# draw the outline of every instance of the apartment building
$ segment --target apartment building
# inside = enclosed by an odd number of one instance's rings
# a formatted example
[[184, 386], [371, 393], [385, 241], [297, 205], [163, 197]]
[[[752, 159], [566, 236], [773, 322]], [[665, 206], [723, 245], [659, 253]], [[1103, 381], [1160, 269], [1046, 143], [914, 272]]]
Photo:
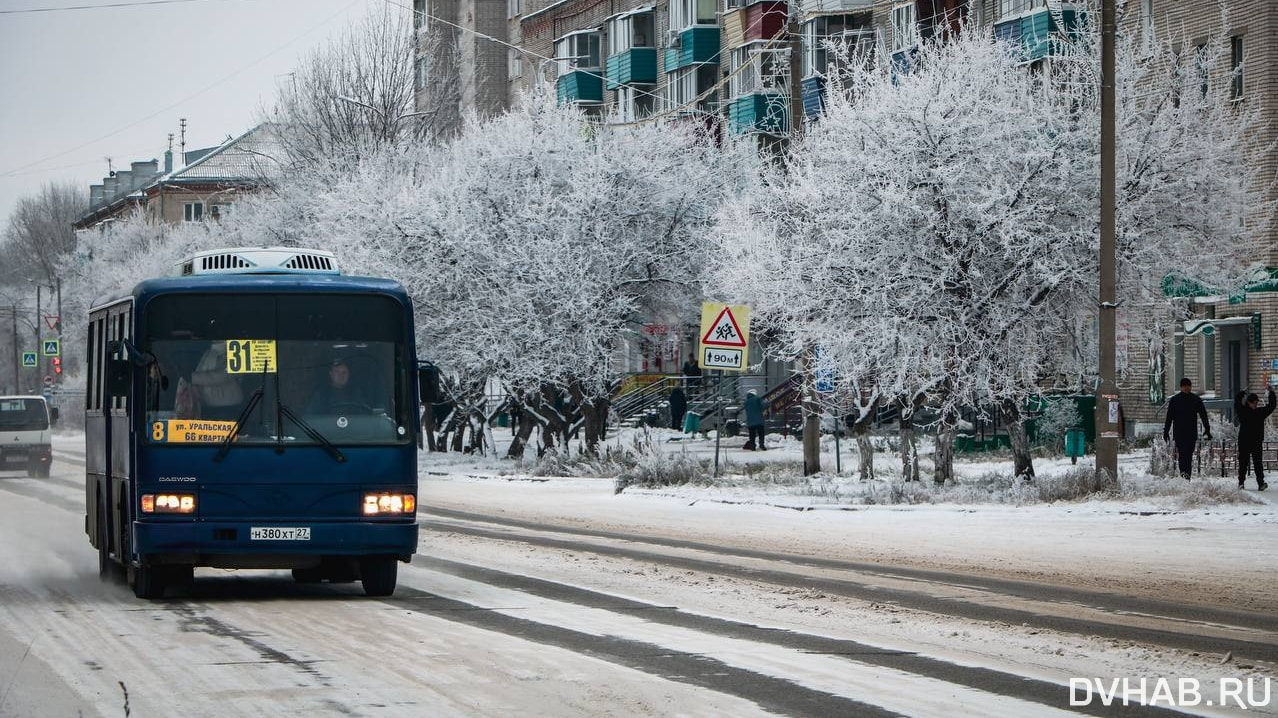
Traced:
[[[459, 70], [474, 87], [463, 92], [462, 107], [485, 113], [507, 107], [540, 78], [553, 85], [559, 103], [577, 105], [591, 115], [621, 122], [698, 118], [735, 134], [755, 134], [762, 141], [782, 141], [792, 129], [790, 53], [797, 34], [800, 67], [797, 90], [806, 121], [819, 121], [828, 79], [843, 59], [830, 51], [827, 41], [837, 38], [864, 53], [888, 53], [896, 66], [908, 71], [915, 42], [939, 32], [953, 32], [967, 18], [1003, 39], [1020, 43], [1028, 65], [1051, 57], [1053, 38], [1074, 28], [1085, 3], [1062, 0], [508, 0], [417, 0], [422, 8], [480, 27], [481, 20], [505, 12], [501, 29], [484, 31], [507, 46], [462, 31], [462, 58], [479, 57], [480, 44], [503, 54], [501, 64], [489, 59], [485, 70]], [[1254, 248], [1254, 257], [1272, 270], [1274, 278], [1248, 287], [1245, 293], [1223, 298], [1199, 287], [1169, 284], [1167, 293], [1189, 295], [1190, 316], [1172, 316], [1164, 305], [1120, 309], [1118, 350], [1124, 422], [1129, 435], [1160, 430], [1165, 401], [1185, 375], [1217, 405], [1227, 405], [1237, 391], [1278, 381], [1278, 225], [1278, 218], [1256, 216], [1253, 221], [1272, 221], [1276, 228]], [[1262, 143], [1278, 141], [1278, 3], [1273, 0], [1224, 0], [1183, 0], [1124, 0], [1120, 8], [1121, 29], [1145, 43], [1171, 42], [1187, 54], [1199, 52], [1210, 37], [1225, 37], [1230, 46], [1226, 56], [1203, 65], [1204, 78], [1227, 87], [1232, 102], [1256, 104], [1269, 120]], [[1278, 156], [1271, 152], [1264, 160], [1262, 185], [1278, 186]]]

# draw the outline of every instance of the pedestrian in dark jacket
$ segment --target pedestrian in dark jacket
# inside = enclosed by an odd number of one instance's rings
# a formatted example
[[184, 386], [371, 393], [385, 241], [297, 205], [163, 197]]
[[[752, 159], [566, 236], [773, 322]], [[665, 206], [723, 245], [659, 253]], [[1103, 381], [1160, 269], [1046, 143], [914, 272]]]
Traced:
[[1254, 465], [1259, 490], [1264, 490], [1268, 487], [1264, 479], [1262, 455], [1265, 423], [1267, 419], [1275, 410], [1275, 391], [1269, 387], [1266, 405], [1262, 408], [1258, 406], [1259, 398], [1255, 393], [1240, 392], [1235, 401], [1235, 414], [1238, 420], [1238, 447], [1239, 489], [1244, 488], [1249, 462]]
[[1164, 428], [1164, 440], [1169, 441], [1174, 436], [1179, 468], [1182, 477], [1189, 481], [1192, 471], [1192, 461], [1197, 439], [1196, 422], [1200, 417], [1204, 428], [1204, 439], [1211, 441], [1209, 418], [1202, 399], [1192, 392], [1192, 382], [1187, 377], [1180, 380], [1180, 391], [1169, 400]]
[[684, 424], [684, 420], [687, 408], [687, 403], [685, 394], [681, 388], [677, 386], [671, 390], [669, 400], [672, 428], [676, 430], [681, 430]]
[[746, 423], [749, 434], [749, 438], [743, 448], [747, 450], [767, 450], [764, 444], [765, 426], [763, 414], [763, 403], [755, 390], [749, 390], [745, 400]]

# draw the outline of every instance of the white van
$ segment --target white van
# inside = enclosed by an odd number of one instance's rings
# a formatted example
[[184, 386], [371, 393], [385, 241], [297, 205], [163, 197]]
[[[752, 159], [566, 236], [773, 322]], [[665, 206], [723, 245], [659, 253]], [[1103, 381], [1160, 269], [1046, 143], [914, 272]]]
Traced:
[[51, 409], [43, 396], [30, 395], [26, 396], [0, 396], [0, 471], [16, 471], [25, 470], [30, 477], [49, 477], [52, 457], [51, 438], [51, 426], [56, 421], [57, 409]]

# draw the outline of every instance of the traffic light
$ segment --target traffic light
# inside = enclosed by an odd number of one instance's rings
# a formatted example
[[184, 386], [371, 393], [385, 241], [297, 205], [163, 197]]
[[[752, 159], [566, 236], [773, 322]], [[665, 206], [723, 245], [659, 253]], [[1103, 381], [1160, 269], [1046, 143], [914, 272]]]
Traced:
[[52, 357], [52, 364], [53, 370], [55, 375], [60, 375], [62, 372], [61, 357]]

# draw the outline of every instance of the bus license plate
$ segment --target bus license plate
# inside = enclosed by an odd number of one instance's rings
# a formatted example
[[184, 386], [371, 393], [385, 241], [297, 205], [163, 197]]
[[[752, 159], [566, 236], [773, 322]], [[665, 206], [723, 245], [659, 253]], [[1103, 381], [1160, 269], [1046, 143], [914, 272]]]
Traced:
[[250, 540], [281, 540], [290, 541], [294, 540], [305, 541], [310, 540], [310, 527], [250, 527]]

